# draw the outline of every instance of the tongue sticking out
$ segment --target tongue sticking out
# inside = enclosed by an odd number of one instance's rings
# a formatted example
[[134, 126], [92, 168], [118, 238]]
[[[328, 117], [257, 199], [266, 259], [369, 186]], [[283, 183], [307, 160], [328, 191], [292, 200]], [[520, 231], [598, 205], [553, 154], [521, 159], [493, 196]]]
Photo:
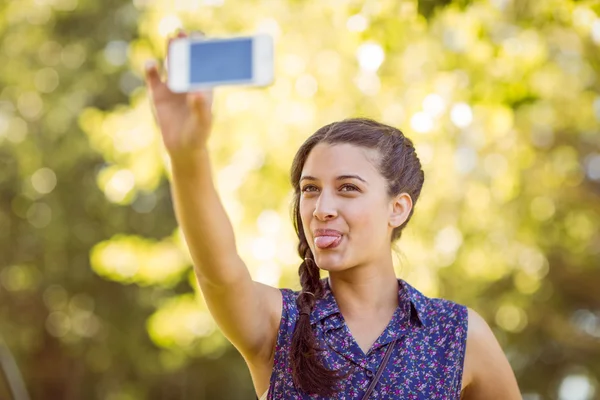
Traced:
[[326, 248], [330, 246], [337, 240], [341, 237], [337, 236], [320, 236], [315, 238], [315, 243], [317, 247], [322, 248]]

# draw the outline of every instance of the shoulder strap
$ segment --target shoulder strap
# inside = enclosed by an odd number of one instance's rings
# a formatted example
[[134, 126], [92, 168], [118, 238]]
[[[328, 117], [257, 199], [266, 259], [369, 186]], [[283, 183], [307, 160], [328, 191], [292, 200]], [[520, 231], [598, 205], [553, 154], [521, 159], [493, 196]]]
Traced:
[[367, 400], [373, 391], [385, 368], [386, 364], [387, 364], [397, 340], [394, 340], [389, 346], [381, 363], [373, 380], [367, 390], [362, 400]]

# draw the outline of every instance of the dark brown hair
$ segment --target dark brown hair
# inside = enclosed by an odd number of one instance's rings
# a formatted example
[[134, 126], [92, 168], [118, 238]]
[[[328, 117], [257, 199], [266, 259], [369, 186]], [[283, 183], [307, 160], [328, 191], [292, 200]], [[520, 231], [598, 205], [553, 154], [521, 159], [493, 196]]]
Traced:
[[401, 233], [413, 214], [414, 207], [419, 197], [424, 180], [424, 175], [412, 141], [396, 128], [366, 118], [353, 118], [329, 124], [321, 128], [306, 140], [299, 149], [294, 159], [291, 170], [291, 182], [295, 191], [293, 202], [294, 226], [299, 239], [298, 252], [303, 261], [298, 269], [302, 290], [297, 299], [297, 304], [300, 314], [292, 339], [290, 359], [294, 384], [304, 392], [329, 397], [338, 391], [336, 387], [340, 379], [345, 378], [339, 372], [327, 369], [319, 357], [319, 353], [324, 350], [317, 348], [316, 340], [310, 324], [310, 315], [317, 300], [323, 296], [323, 289], [320, 279], [320, 270], [316, 264], [304, 233], [299, 207], [301, 194], [299, 182], [302, 170], [310, 152], [319, 142], [332, 145], [345, 143], [371, 149], [377, 149], [379, 154], [377, 169], [387, 182], [387, 192], [390, 198], [404, 192], [409, 194], [413, 202], [413, 206], [406, 221], [392, 232], [391, 242], [400, 238]]

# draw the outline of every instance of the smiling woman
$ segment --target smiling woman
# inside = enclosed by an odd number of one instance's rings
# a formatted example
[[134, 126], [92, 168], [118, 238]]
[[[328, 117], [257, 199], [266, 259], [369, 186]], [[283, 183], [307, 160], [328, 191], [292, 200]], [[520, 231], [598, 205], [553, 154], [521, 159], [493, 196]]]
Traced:
[[[257, 395], [267, 399], [497, 399], [510, 400], [520, 398], [515, 379], [506, 358], [488, 326], [478, 314], [464, 306], [448, 300], [429, 298], [394, 274], [390, 245], [398, 239], [414, 212], [424, 181], [424, 174], [412, 142], [396, 128], [367, 119], [349, 119], [324, 126], [307, 139], [293, 159], [291, 181], [294, 188], [294, 224], [299, 240], [298, 251], [303, 260], [298, 270], [302, 290], [279, 289], [253, 281], [245, 264], [238, 255], [232, 227], [214, 187], [207, 146], [212, 120], [210, 93], [174, 94], [160, 79], [155, 66], [149, 66], [147, 79], [164, 142], [172, 159], [175, 209], [193, 258], [196, 276], [209, 309], [224, 334], [240, 352], [248, 364]], [[329, 272], [328, 279], [320, 279], [321, 269]]]

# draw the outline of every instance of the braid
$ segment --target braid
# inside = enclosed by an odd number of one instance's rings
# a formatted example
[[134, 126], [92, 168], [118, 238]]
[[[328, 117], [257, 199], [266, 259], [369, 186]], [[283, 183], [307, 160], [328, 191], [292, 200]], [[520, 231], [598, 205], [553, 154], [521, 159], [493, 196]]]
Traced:
[[316, 298], [321, 298], [323, 293], [323, 288], [320, 282], [320, 271], [314, 260], [310, 248], [307, 243], [305, 238], [302, 239], [298, 246], [298, 252], [303, 257], [304, 261], [299, 268], [300, 283], [304, 292], [312, 292]]
[[337, 372], [327, 369], [318, 357], [318, 353], [324, 350], [317, 347], [316, 339], [310, 323], [310, 316], [318, 299], [323, 296], [323, 288], [321, 284], [319, 271], [305, 237], [302, 231], [300, 235], [300, 242], [298, 246], [298, 252], [304, 259], [299, 268], [299, 273], [302, 290], [297, 299], [297, 304], [300, 314], [293, 334], [291, 346], [291, 362], [294, 384], [306, 393], [315, 393], [327, 397], [333, 396], [336, 392], [331, 383], [336, 382], [340, 377]]

